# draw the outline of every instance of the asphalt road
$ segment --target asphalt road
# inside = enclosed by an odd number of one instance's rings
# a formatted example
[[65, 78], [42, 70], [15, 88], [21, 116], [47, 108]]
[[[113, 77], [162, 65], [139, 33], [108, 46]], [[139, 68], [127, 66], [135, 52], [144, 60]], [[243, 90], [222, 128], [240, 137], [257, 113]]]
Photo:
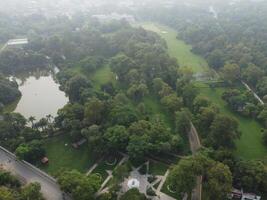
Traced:
[[1, 167], [2, 167], [13, 174], [19, 177], [19, 179], [26, 182], [27, 183], [33, 182], [37, 182], [41, 184], [41, 191], [46, 199], [49, 200], [63, 200], [62, 192], [61, 191], [57, 183], [52, 180], [54, 179], [51, 179], [38, 171], [24, 163], [20, 161], [16, 161], [16, 158], [2, 149], [0, 147], [0, 163]]

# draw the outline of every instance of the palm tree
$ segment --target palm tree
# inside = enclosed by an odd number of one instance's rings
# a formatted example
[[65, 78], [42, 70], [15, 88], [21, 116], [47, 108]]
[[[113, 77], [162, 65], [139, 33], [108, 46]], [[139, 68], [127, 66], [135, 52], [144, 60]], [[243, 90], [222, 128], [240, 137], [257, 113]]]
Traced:
[[51, 123], [51, 119], [54, 117], [50, 114], [49, 114], [47, 115], [46, 116], [47, 120], [50, 124]]
[[31, 124], [31, 126], [33, 129], [35, 125], [34, 122], [36, 119], [34, 116], [30, 116], [28, 120]]

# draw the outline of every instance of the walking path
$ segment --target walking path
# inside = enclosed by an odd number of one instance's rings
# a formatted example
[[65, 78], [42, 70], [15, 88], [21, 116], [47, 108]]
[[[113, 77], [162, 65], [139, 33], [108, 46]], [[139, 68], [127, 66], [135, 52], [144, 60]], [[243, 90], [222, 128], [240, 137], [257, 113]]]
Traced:
[[264, 105], [264, 103], [262, 99], [252, 90], [248, 84], [243, 81], [241, 81], [244, 86], [245, 86], [247, 90], [253, 93], [254, 97], [258, 100], [260, 104]]
[[159, 194], [167, 178], [169, 174], [169, 169], [168, 169], [162, 178], [162, 179], [157, 189], [156, 194]]
[[[192, 152], [193, 155], [197, 153], [197, 149], [198, 151], [201, 147], [201, 145], [199, 137], [195, 127], [194, 126], [192, 122], [191, 124], [191, 128], [188, 134], [189, 134], [189, 138], [190, 148]], [[192, 195], [191, 199], [194, 200], [201, 200], [202, 192], [202, 176], [198, 176], [200, 177], [197, 177], [197, 183], [196, 188], [192, 191]]]
[[88, 170], [86, 174], [87, 176], [91, 174], [95, 168], [99, 165], [99, 162], [96, 163]]
[[[96, 194], [96, 197], [104, 193], [108, 192], [109, 188], [104, 186], [106, 186], [106, 185], [109, 181], [110, 180], [113, 178], [112, 172], [111, 170], [107, 170], [108, 176], [101, 185], [100, 189], [99, 190]], [[123, 158], [121, 160], [117, 165], [115, 168], [121, 165], [129, 159], [129, 156], [125, 154], [123, 154]], [[92, 168], [87, 172], [87, 175], [88, 175], [98, 166], [98, 162], [96, 165], [97, 166], [92, 166]], [[90, 170], [90, 173], [88, 173], [89, 172]]]

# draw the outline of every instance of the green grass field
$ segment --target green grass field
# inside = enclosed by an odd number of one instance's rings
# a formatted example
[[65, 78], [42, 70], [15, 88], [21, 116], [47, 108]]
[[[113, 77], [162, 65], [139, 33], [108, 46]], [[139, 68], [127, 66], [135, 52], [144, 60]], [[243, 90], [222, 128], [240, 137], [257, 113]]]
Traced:
[[267, 150], [266, 146], [262, 143], [262, 135], [261, 131], [262, 127], [258, 122], [250, 118], [246, 118], [239, 115], [235, 113], [233, 113], [227, 105], [225, 101], [221, 98], [222, 94], [225, 90], [225, 88], [220, 88], [212, 89], [207, 86], [208, 85], [198, 83], [197, 85], [200, 90], [201, 94], [202, 95], [207, 97], [215, 104], [220, 108], [221, 113], [234, 117], [239, 121], [240, 130], [242, 133], [241, 139], [236, 141], [237, 149], [237, 155], [242, 157], [246, 159], [261, 159], [267, 156]]
[[101, 85], [105, 84], [109, 82], [110, 82], [114, 84], [115, 84], [116, 80], [115, 78], [115, 74], [112, 72], [109, 65], [104, 65], [106, 66], [102, 67], [95, 72], [92, 76], [92, 80], [94, 84], [95, 87], [99, 89], [100, 89]]
[[[267, 149], [262, 142], [261, 125], [253, 119], [243, 117], [233, 112], [227, 107], [226, 102], [221, 99], [221, 95], [225, 89], [221, 88], [217, 88], [216, 90], [212, 90], [206, 87], [200, 87], [200, 93], [204, 96], [206, 96], [219, 106], [222, 113], [235, 117], [239, 122], [240, 126], [240, 130], [242, 133], [241, 139], [236, 142], [237, 146], [237, 155], [246, 159], [266, 159], [267, 155]], [[185, 42], [176, 38], [177, 34], [175, 30], [165, 26], [154, 23], [148, 22], [137, 24], [148, 30], [154, 31], [160, 35], [167, 42], [169, 52], [171, 56], [176, 58], [181, 66], [190, 66], [195, 73], [202, 72], [209, 68], [207, 62], [201, 57], [191, 52], [191, 46], [184, 43]], [[239, 88], [243, 90], [245, 88]]]
[[58, 172], [61, 168], [75, 169], [81, 172], [86, 172], [94, 163], [94, 158], [93, 160], [94, 155], [89, 151], [88, 150], [87, 144], [85, 144], [81, 147], [78, 149], [74, 149], [71, 145], [71, 140], [68, 135], [61, 135], [46, 140], [44, 144], [44, 147], [46, 151], [46, 155], [49, 159], [49, 164], [46, 166], [41, 165], [41, 169], [42, 169], [49, 173], [53, 175]]
[[208, 69], [208, 63], [201, 57], [191, 52], [192, 47], [191, 46], [187, 44], [182, 40], [177, 39], [177, 31], [169, 27], [149, 22], [145, 22], [147, 23], [142, 23], [140, 24], [144, 29], [152, 31], [157, 33], [166, 41], [170, 55], [171, 56], [177, 59], [180, 66], [184, 67], [184, 66], [192, 68], [192, 69], [195, 73], [202, 72]]

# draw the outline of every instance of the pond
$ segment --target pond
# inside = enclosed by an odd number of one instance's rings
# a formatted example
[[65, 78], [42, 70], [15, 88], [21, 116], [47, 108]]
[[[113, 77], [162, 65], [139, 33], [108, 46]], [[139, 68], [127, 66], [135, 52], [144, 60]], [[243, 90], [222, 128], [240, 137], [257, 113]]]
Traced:
[[38, 120], [49, 115], [56, 116], [58, 109], [62, 108], [64, 105], [68, 103], [68, 99], [63, 91], [59, 90], [59, 85], [56, 81], [55, 76], [59, 69], [55, 68], [51, 70], [38, 70], [31, 72], [17, 74], [11, 78], [15, 79], [19, 85], [19, 89], [22, 94], [21, 99], [14, 105], [12, 110], [15, 112], [21, 113], [24, 117], [28, 118], [31, 116], [33, 116]]

